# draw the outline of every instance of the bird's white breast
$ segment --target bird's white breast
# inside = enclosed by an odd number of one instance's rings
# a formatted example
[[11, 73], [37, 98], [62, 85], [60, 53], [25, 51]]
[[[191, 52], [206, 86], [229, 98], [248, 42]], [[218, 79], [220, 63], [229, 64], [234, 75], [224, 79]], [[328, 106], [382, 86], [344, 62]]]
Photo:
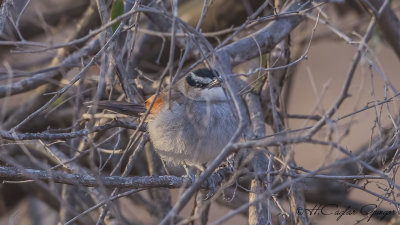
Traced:
[[200, 97], [201, 95], [201, 98], [207, 101], [227, 101], [227, 98], [222, 88], [223, 87], [217, 87], [209, 89], [207, 88], [203, 90], [202, 91]]
[[[148, 123], [148, 129], [152, 143], [163, 160], [176, 164], [185, 164], [197, 166], [199, 167], [212, 161], [229, 141], [237, 127], [237, 122], [232, 115], [227, 101], [218, 102], [192, 101], [188, 104], [182, 105], [176, 102], [171, 102], [170, 109], [164, 107], [154, 119]], [[215, 98], [215, 92], [210, 99], [211, 101], [222, 100], [221, 98]], [[213, 92], [213, 89], [208, 90]]]

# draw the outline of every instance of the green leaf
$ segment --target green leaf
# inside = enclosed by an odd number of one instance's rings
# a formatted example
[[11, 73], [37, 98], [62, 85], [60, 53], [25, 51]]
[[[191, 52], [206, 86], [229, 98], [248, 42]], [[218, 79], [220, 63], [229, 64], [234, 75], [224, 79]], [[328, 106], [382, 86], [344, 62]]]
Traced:
[[59, 106], [60, 104], [64, 103], [64, 101], [68, 98], [64, 95], [62, 95], [54, 101], [50, 106], [49, 108], [51, 109], [55, 109], [54, 108]]
[[261, 60], [262, 66], [265, 67], [267, 66], [267, 61], [268, 57], [267, 59], [267, 54], [263, 54]]
[[[123, 0], [114, 0], [113, 5], [112, 3], [111, 14], [111, 20], [113, 20], [119, 16], [121, 16], [123, 14], [124, 10], [124, 4]], [[112, 25], [112, 29], [114, 33], [115, 32], [120, 24], [121, 23], [120, 21]]]

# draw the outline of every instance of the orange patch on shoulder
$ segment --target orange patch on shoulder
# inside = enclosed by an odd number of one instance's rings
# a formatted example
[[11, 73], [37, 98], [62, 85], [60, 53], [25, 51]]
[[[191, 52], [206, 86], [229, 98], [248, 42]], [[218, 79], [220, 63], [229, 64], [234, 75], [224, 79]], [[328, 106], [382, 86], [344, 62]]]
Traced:
[[166, 93], [160, 93], [160, 94], [155, 100], [156, 95], [152, 95], [151, 97], [147, 99], [145, 103], [146, 109], [149, 109], [153, 101], [155, 101], [150, 111], [150, 114], [156, 114], [161, 111], [162, 108], [164, 104], [163, 96], [164, 98], [165, 94]]

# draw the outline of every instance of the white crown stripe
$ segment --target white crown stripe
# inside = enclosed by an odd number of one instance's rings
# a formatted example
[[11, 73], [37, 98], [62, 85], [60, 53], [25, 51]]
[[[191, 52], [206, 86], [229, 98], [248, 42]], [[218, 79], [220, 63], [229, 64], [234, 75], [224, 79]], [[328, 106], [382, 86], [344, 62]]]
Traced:
[[190, 75], [192, 79], [196, 82], [204, 84], [210, 84], [213, 80], [211, 78], [205, 77], [201, 77], [192, 72], [190, 72]]

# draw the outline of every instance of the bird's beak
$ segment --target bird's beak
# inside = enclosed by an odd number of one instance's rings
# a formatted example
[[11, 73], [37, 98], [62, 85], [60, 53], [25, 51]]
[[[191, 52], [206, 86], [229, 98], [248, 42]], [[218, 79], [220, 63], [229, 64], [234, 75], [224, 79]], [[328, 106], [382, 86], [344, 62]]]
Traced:
[[217, 77], [215, 77], [213, 81], [206, 87], [209, 89], [215, 87], [221, 86], [221, 80]]

